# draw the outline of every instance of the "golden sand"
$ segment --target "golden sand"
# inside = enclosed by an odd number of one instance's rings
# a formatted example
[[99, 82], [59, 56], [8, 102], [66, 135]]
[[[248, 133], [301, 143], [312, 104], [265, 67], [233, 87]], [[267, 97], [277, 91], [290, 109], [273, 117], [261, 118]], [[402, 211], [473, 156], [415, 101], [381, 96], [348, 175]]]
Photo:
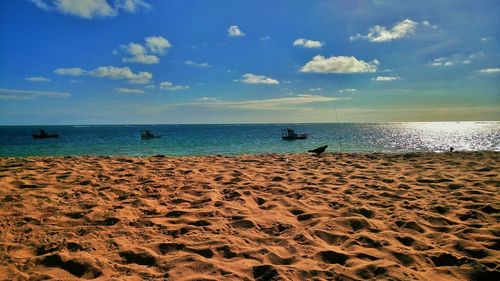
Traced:
[[434, 153], [398, 155], [378, 154], [326, 154], [319, 158], [304, 154], [186, 157], [84, 157], [0, 158], [0, 280], [92, 279], [99, 280], [432, 280], [500, 280], [500, 204], [499, 153], [491, 152], [470, 153]]

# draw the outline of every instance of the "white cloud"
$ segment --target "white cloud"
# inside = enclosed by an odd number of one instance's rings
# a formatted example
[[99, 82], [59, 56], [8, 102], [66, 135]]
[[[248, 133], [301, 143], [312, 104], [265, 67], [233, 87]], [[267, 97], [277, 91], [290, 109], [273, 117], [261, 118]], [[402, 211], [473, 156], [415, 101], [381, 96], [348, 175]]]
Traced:
[[115, 80], [126, 80], [131, 83], [140, 84], [145, 84], [149, 83], [153, 76], [151, 73], [142, 71], [137, 73], [132, 72], [129, 67], [101, 66], [90, 72], [90, 76], [91, 75], [95, 77], [100, 77], [109, 78]]
[[195, 99], [198, 101], [209, 102], [219, 102], [219, 100], [215, 98], [211, 97], [203, 97]]
[[132, 72], [129, 67], [102, 66], [91, 71], [87, 71], [77, 67], [73, 68], [57, 68], [54, 72], [60, 75], [79, 76], [85, 75], [89, 75], [95, 77], [107, 78], [115, 80], [126, 80], [131, 83], [140, 84], [145, 84], [149, 83], [153, 76], [152, 73], [148, 72], [141, 71], [137, 73]]
[[430, 65], [434, 67], [447, 66], [453, 66], [456, 62], [456, 58], [449, 58], [441, 57], [433, 60]]
[[429, 28], [436, 29], [437, 27], [437, 25], [433, 25], [428, 21], [426, 20], [422, 22], [422, 25], [426, 27], [431, 27]]
[[270, 40], [271, 39], [269, 35], [265, 35], [265, 36], [260, 37], [260, 40], [266, 41], [264, 40]]
[[87, 19], [110, 17], [118, 15], [120, 10], [122, 10], [130, 13], [134, 13], [141, 9], [148, 9], [152, 6], [143, 0], [119, 0], [111, 1], [112, 5], [106, 0], [29, 0], [38, 7], [46, 11], [57, 11], [60, 13]]
[[145, 38], [146, 45], [150, 51], [154, 54], [164, 54], [168, 49], [172, 47], [172, 46], [168, 40], [161, 36], [151, 36]]
[[186, 60], [188, 61], [185, 61], [185, 64], [190, 66], [202, 68], [206, 68], [213, 67], [210, 64], [206, 63], [198, 63], [190, 60]]
[[309, 91], [321, 91], [324, 89], [317, 87], [319, 88], [310, 88]]
[[78, 76], [80, 76], [86, 74], [86, 72], [85, 70], [78, 67], [73, 67], [75, 68], [59, 68], [54, 71], [54, 73], [61, 75]]
[[145, 46], [137, 43], [132, 42], [127, 45], [122, 45], [121, 48], [128, 54], [133, 57], [128, 57], [122, 58], [123, 62], [133, 63], [152, 64], [156, 64], [160, 62], [160, 58], [154, 54], [158, 54], [161, 55], [165, 53], [168, 48], [171, 48], [171, 45], [169, 41], [161, 36], [153, 36], [145, 38]]
[[30, 100], [35, 99], [39, 97], [54, 98], [65, 98], [70, 97], [70, 93], [60, 92], [42, 91], [26, 90], [4, 89], [0, 89], [0, 100]]
[[91, 19], [95, 17], [107, 17], [114, 16], [118, 13], [104, 0], [58, 0], [55, 2], [57, 8], [60, 12], [65, 14], [72, 15], [80, 17], [87, 19]]
[[234, 81], [239, 81], [243, 83], [250, 84], [271, 84], [269, 85], [275, 84], [279, 84], [279, 81], [271, 78], [269, 77], [251, 74], [249, 73], [242, 75], [242, 79], [238, 79]]
[[401, 78], [397, 76], [378, 76], [374, 78], [371, 79], [374, 81], [391, 81], [400, 80]]
[[140, 9], [151, 9], [151, 5], [146, 2], [143, 0], [118, 0], [120, 1], [116, 1], [115, 9], [122, 9], [130, 13], [134, 13], [138, 11]]
[[320, 55], [317, 55], [310, 61], [299, 70], [302, 72], [325, 73], [356, 73], [375, 72], [379, 63], [377, 59], [370, 62], [367, 62], [357, 59], [353, 56], [347, 57], [349, 56], [334, 56], [327, 58]]
[[309, 40], [302, 38], [298, 38], [300, 39], [296, 39], [293, 43], [293, 46], [299, 46], [307, 48], [319, 48], [323, 46], [325, 44], [319, 41]]
[[150, 55], [146, 54], [146, 48], [140, 44], [134, 43], [130, 43], [127, 45], [121, 47], [129, 54], [133, 56], [131, 57], [122, 58], [122, 61], [125, 62], [141, 63], [146, 64], [155, 64], [159, 63], [159, 59], [158, 57], [154, 55]]
[[485, 74], [499, 74], [500, 72], [500, 68], [485, 68], [487, 69], [482, 69], [478, 72]]
[[357, 92], [357, 89], [352, 88], [348, 88], [346, 89], [342, 89], [337, 92], [341, 93], [352, 93]]
[[245, 36], [245, 33], [240, 30], [239, 26], [235, 25], [233, 25], [229, 27], [227, 31], [228, 31], [228, 35], [231, 37], [238, 37]]
[[493, 39], [493, 37], [482, 37], [480, 40], [484, 42], [489, 41]]
[[386, 27], [377, 25], [369, 29], [369, 33], [366, 35], [359, 34], [349, 37], [351, 41], [359, 39], [363, 39], [367, 40], [371, 42], [386, 42], [407, 37], [414, 35], [417, 28], [418, 23], [408, 19], [402, 21], [395, 24], [391, 29], [387, 29]]
[[156, 89], [156, 86], [152, 84], [151, 85], [147, 85], [143, 87], [146, 89], [152, 90], [150, 89]]
[[51, 9], [47, 3], [43, 0], [30, 0], [30, 2], [34, 3], [37, 7], [47, 11]]
[[51, 80], [47, 78], [40, 76], [34, 76], [32, 77], [28, 77], [23, 80], [25, 80], [31, 82], [50, 82]]
[[140, 94], [144, 93], [144, 90], [138, 89], [122, 88], [116, 88], [115, 91], [119, 93], [128, 94]]
[[125, 58], [122, 58], [122, 62], [133, 63], [151, 64], [155, 64], [159, 63], [160, 59], [157, 56], [153, 55], [137, 55], [137, 56]]
[[165, 90], [174, 91], [181, 90], [185, 90], [189, 89], [189, 86], [174, 85], [174, 84], [168, 81], [166, 81], [159, 84], [160, 89]]
[[142, 55], [146, 54], [146, 50], [145, 47], [140, 44], [134, 43], [130, 43], [126, 46], [123, 46], [126, 51], [127, 52], [132, 55], [135, 56]]
[[484, 57], [486, 55], [482, 52], [478, 52], [474, 53], [468, 56], [469, 59], [475, 59]]
[[[280, 98], [268, 99], [257, 100], [237, 101], [216, 101], [203, 103], [203, 105], [227, 108], [243, 109], [258, 110], [266, 110], [289, 109], [297, 109], [297, 105], [301, 105], [319, 103], [328, 102], [336, 100], [340, 100], [341, 98], [328, 97], [316, 95], [299, 95], [297, 96]], [[195, 104], [189, 104], [192, 105], [197, 105]]]
[[435, 59], [431, 62], [428, 64], [433, 67], [449, 66], [453, 66], [460, 63], [460, 62], [464, 64], [469, 64], [475, 60], [479, 59], [485, 56], [486, 55], [482, 52], [477, 52], [471, 54], [467, 56], [465, 56], [461, 54], [455, 54], [448, 57], [440, 57]]

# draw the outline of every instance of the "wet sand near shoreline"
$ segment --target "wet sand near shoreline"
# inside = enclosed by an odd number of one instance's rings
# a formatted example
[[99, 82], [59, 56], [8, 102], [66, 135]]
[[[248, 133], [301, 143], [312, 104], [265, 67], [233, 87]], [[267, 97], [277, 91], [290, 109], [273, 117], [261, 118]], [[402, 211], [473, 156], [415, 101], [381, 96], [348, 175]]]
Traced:
[[149, 157], [50, 157], [0, 158], [0, 280], [94, 279], [101, 280], [499, 280], [500, 274], [500, 152], [458, 152], [453, 153], [369, 154], [325, 154], [319, 158], [307, 154], [180, 157], [153, 156]]

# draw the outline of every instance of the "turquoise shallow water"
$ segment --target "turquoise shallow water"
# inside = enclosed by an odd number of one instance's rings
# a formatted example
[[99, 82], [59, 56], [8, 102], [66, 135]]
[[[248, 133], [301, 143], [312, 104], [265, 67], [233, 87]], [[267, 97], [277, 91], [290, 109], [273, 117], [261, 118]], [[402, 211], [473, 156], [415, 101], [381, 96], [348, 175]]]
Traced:
[[[299, 153], [323, 145], [329, 145], [328, 151], [357, 152], [382, 152], [447, 151], [451, 145], [458, 151], [500, 151], [500, 122], [449, 122], [413, 123], [352, 123], [330, 124], [255, 124], [233, 125], [111, 125], [77, 126], [0, 126], [0, 156], [41, 156], [94, 155], [119, 155], [142, 156], [161, 154], [178, 156], [183, 155], [203, 155], [220, 154], [227, 155], [273, 153]], [[298, 133], [307, 132], [309, 136], [308, 140], [285, 141], [281, 139], [281, 129], [292, 126]], [[59, 133], [60, 137], [56, 139], [33, 139], [30, 132], [42, 128], [51, 133]], [[159, 139], [141, 140], [140, 132], [147, 129], [163, 136]]]

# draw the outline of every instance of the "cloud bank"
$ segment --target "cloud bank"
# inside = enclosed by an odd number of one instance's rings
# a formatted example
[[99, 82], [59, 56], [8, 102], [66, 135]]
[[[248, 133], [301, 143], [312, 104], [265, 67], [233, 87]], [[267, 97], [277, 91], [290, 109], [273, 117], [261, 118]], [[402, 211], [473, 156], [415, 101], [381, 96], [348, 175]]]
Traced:
[[13, 101], [28, 100], [32, 100], [40, 97], [51, 98], [65, 98], [70, 97], [70, 94], [65, 92], [38, 91], [34, 90], [25, 90], [5, 89], [0, 89], [0, 100], [8, 101], [9, 100]]
[[482, 69], [478, 72], [485, 74], [500, 74], [500, 68], [488, 68], [484, 69]]
[[[288, 109], [297, 109], [296, 106], [298, 105], [302, 105], [318, 103], [327, 102], [344, 99], [346, 98], [339, 98], [329, 97], [317, 95], [297, 95], [299, 96], [290, 97], [267, 99], [256, 100], [234, 101], [223, 101], [215, 100], [215, 101], [210, 98], [204, 99], [205, 103], [198, 103], [186, 104], [189, 105], [200, 105], [217, 107], [226, 108], [241, 109], [254, 110], [265, 110]], [[199, 102], [203, 100], [198, 99]]]

